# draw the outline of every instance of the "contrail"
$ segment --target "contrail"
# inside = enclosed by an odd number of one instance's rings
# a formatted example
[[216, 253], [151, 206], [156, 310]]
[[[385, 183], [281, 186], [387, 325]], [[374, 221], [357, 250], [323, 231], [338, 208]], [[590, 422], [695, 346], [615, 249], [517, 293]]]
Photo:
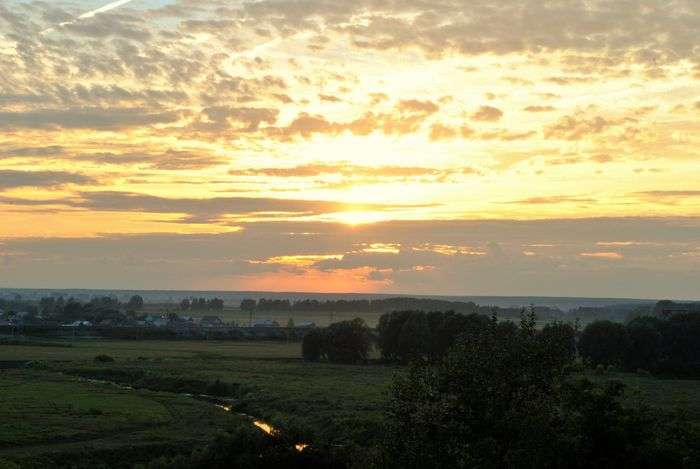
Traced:
[[89, 12], [87, 12], [79, 16], [77, 19], [81, 19], [90, 18], [98, 14], [106, 12], [114, 9], [129, 3], [134, 0], [118, 0], [104, 6]]
[[[60, 23], [59, 26], [64, 26], [75, 23], [77, 21], [83, 19], [91, 18], [99, 14], [104, 13], [117, 8], [131, 2], [132, 0], [117, 0], [94, 10], [84, 13], [79, 16], [71, 21]], [[55, 28], [49, 28], [41, 32], [42, 35], [52, 32]]]

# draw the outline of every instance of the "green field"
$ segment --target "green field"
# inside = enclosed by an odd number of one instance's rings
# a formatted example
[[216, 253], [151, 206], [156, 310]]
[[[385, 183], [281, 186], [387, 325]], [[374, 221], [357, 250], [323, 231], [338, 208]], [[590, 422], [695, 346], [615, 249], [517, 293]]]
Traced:
[[[129, 341], [77, 340], [65, 347], [22, 345], [0, 345], [0, 362], [31, 363], [29, 368], [0, 370], [0, 457], [81, 451], [84, 443], [93, 451], [124, 446], [164, 444], [190, 442], [211, 439], [239, 412], [261, 418], [306, 440], [334, 444], [345, 444], [351, 441], [369, 444], [381, 428], [383, 403], [395, 369], [382, 366], [350, 366], [306, 363], [299, 359], [300, 343], [278, 342]], [[183, 393], [219, 394], [232, 399], [234, 413], [227, 414], [209, 403], [186, 397]], [[87, 382], [84, 378], [97, 378], [134, 385], [140, 389], [131, 391], [104, 384]], [[105, 353], [116, 360], [111, 363], [95, 363], [94, 356]]]
[[[376, 441], [382, 427], [384, 402], [394, 374], [402, 372], [400, 368], [379, 365], [353, 366], [303, 362], [299, 358], [300, 344], [283, 342], [147, 341], [78, 340], [63, 347], [32, 345], [0, 345], [0, 361], [6, 369], [0, 371], [0, 458], [37, 457], [48, 454], [66, 455], [119, 450], [119, 454], [134, 454], [135, 460], [144, 448], [168, 448], [185, 451], [210, 439], [237, 419], [236, 412], [243, 412], [262, 419], [309, 442], [342, 445], [352, 442], [367, 446]], [[693, 419], [700, 422], [700, 381], [664, 380], [628, 374], [612, 374], [598, 379], [621, 379], [629, 385], [629, 398], [671, 410], [682, 408]], [[227, 413], [209, 403], [186, 396], [185, 392], [216, 394], [230, 399], [235, 412]], [[135, 386], [137, 390], [126, 390], [110, 385], [91, 382], [85, 378], [105, 379]], [[104, 353], [114, 358], [112, 363], [98, 363], [93, 358]], [[8, 369], [26, 362], [31, 363], [29, 368]]]
[[[382, 313], [358, 312], [261, 312], [254, 312], [254, 319], [263, 320], [273, 320], [278, 322], [280, 326], [285, 327], [291, 317], [297, 324], [301, 321], [311, 321], [320, 327], [325, 327], [334, 322], [362, 318], [372, 328], [376, 327]], [[237, 307], [226, 305], [222, 311], [209, 311], [195, 310], [181, 311], [178, 305], [172, 304], [146, 304], [141, 313], [146, 314], [159, 314], [171, 312], [196, 318], [213, 315], [220, 317], [225, 323], [234, 323], [244, 326], [248, 325], [250, 320], [249, 313], [241, 310]]]

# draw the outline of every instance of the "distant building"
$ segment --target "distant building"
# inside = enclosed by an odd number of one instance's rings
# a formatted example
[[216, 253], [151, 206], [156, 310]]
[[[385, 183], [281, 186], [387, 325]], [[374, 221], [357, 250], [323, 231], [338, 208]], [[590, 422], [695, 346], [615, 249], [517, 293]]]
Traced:
[[89, 321], [85, 321], [80, 320], [76, 321], [72, 322], [74, 323], [65, 324], [61, 327], [91, 327], [92, 325], [93, 324]]
[[200, 319], [199, 325], [203, 327], [218, 327], [223, 325], [224, 324], [222, 320], [217, 316], [205, 316]]
[[153, 319], [149, 324], [155, 327], [164, 327], [168, 326], [170, 322], [166, 319], [162, 318], [159, 318], [161, 317]]
[[267, 319], [264, 319], [260, 320], [254, 320], [252, 323], [252, 327], [279, 327], [279, 323], [273, 320]]
[[312, 321], [306, 320], [302, 320], [297, 323], [295, 327], [300, 328], [315, 328], [316, 326], [316, 324]]

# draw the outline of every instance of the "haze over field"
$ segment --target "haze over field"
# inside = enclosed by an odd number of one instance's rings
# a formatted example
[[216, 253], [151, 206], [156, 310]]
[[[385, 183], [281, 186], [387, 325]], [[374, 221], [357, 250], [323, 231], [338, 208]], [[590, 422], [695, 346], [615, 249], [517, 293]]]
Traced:
[[306, 291], [467, 295], [533, 295], [695, 299], [700, 275], [700, 164], [700, 10], [695, 0], [655, 1], [610, 0], [545, 2], [533, 0], [482, 1], [286, 0], [232, 1], [208, 0], [32, 1], [4, 0], [0, 10], [0, 287]]

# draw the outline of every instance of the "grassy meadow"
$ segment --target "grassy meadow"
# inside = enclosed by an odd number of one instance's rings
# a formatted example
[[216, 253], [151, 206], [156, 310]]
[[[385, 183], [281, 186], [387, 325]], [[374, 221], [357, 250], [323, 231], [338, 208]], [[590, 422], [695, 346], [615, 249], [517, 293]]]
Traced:
[[[0, 345], [0, 361], [8, 369], [0, 370], [0, 458], [82, 451], [97, 451], [124, 446], [130, 448], [163, 445], [192, 449], [191, 445], [210, 439], [240, 413], [245, 413], [297, 434], [304, 440], [346, 445], [350, 441], [368, 445], [381, 429], [385, 394], [397, 369], [383, 366], [349, 366], [303, 362], [300, 358], [300, 344], [280, 342], [130, 341], [76, 340], [63, 342], [64, 346], [32, 345]], [[218, 395], [232, 400], [233, 412], [227, 413], [209, 403], [187, 397], [184, 393]], [[87, 377], [136, 386], [134, 391], [89, 381]], [[95, 357], [103, 353], [115, 359], [109, 363], [96, 362]], [[30, 362], [29, 368], [10, 369], [25, 363]]]
[[[379, 365], [354, 366], [303, 362], [300, 358], [300, 344], [283, 342], [207, 341], [115, 341], [79, 339], [55, 344], [0, 345], [0, 405], [0, 460], [63, 454], [68, 457], [78, 451], [102, 453], [119, 450], [124, 466], [118, 462], [112, 467], [127, 467], [130, 453], [135, 460], [147, 451], [187, 451], [211, 438], [245, 413], [264, 420], [307, 441], [333, 445], [356, 444], [369, 446], [378, 437], [383, 421], [384, 403], [394, 375], [402, 368]], [[612, 373], [595, 379], [620, 379], [629, 385], [629, 399], [640, 400], [667, 410], [682, 408], [700, 424], [700, 381], [663, 380], [641, 375]], [[188, 397], [182, 393], [207, 393], [229, 398], [235, 412], [227, 413], [209, 403]], [[92, 381], [85, 378], [115, 381], [136, 387], [134, 391]], [[106, 363], [94, 361], [99, 354], [109, 355], [115, 361]], [[15, 368], [29, 361], [30, 367]]]
[[[334, 322], [362, 318], [370, 327], [375, 328], [382, 313], [370, 312], [316, 312], [312, 311], [278, 312], [255, 312], [253, 318], [260, 320], [273, 320], [278, 322], [280, 326], [286, 326], [290, 318], [297, 323], [304, 321], [311, 321], [320, 327], [325, 327]], [[166, 312], [174, 312], [180, 315], [186, 315], [195, 318], [214, 315], [220, 317], [225, 323], [234, 323], [244, 326], [248, 325], [250, 320], [249, 313], [230, 305], [225, 305], [224, 309], [220, 311], [195, 310], [181, 311], [179, 305], [171, 303], [154, 304], [146, 304], [141, 312], [145, 314], [160, 314]]]

